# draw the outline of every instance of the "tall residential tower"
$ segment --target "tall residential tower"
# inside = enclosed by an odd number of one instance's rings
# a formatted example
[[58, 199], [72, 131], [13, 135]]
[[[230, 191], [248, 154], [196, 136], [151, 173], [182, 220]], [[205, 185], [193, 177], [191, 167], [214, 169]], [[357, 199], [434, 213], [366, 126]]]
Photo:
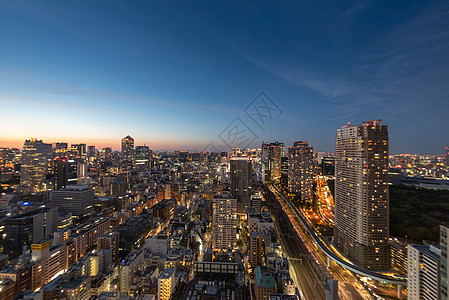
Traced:
[[362, 125], [346, 125], [337, 130], [336, 143], [335, 172], [336, 176], [335, 185], [335, 213], [334, 242], [345, 254], [357, 264], [367, 269], [390, 269], [390, 255], [388, 242], [389, 236], [389, 204], [388, 181], [388, 130], [386, 125], [382, 125], [382, 120], [365, 121]]
[[300, 195], [303, 201], [311, 203], [313, 199], [313, 148], [305, 141], [295, 141], [292, 147], [288, 147], [288, 188], [290, 193], [294, 193]]
[[233, 198], [229, 193], [222, 193], [214, 197], [212, 201], [212, 214], [213, 218], [212, 223], [212, 247], [215, 249], [222, 249], [235, 248], [237, 239], [236, 240], [237, 226], [237, 199]]
[[230, 161], [230, 168], [231, 190], [232, 195], [237, 198], [238, 203], [237, 212], [246, 214], [247, 209], [250, 205], [251, 189], [251, 177], [252, 171], [251, 162], [248, 157], [233, 157]]

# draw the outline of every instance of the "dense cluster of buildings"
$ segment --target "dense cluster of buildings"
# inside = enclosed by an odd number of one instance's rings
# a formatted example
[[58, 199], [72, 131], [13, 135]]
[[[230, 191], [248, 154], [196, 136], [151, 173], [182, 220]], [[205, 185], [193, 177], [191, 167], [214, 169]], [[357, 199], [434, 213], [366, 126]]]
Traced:
[[[27, 139], [22, 149], [0, 149], [0, 162], [2, 193], [0, 200], [0, 250], [0, 299], [172, 299], [176, 293], [179, 300], [188, 295], [194, 299], [219, 299], [224, 295], [229, 299], [243, 299], [248, 290], [257, 290], [257, 299], [268, 299], [269, 294], [295, 293], [295, 288], [288, 274], [288, 266], [277, 243], [273, 223], [267, 212], [261, 212], [263, 199], [253, 186], [255, 178], [254, 165], [258, 152], [247, 153], [239, 150], [235, 153], [193, 153], [186, 151], [152, 153], [148, 146], [135, 146], [133, 137], [127, 136], [122, 139], [122, 148], [120, 152], [108, 148], [96, 149], [93, 145], [61, 143], [47, 144], [38, 139]], [[275, 278], [275, 289], [266, 290], [256, 279], [247, 282], [249, 269], [254, 275], [256, 267], [263, 268], [260, 274]], [[275, 176], [280, 177], [280, 165], [276, 165]], [[250, 263], [244, 258], [251, 248]], [[283, 288], [287, 282], [291, 285], [288, 291]], [[258, 234], [261, 238], [250, 238]]]
[[128, 135], [121, 140], [121, 152], [107, 148], [97, 149], [86, 144], [46, 143], [38, 139], [26, 140], [22, 149], [0, 149], [0, 178], [2, 190], [0, 197], [0, 299], [229, 299], [243, 299], [249, 292], [256, 300], [283, 299], [299, 299], [298, 291], [290, 274], [289, 263], [281, 246], [274, 222], [262, 196], [261, 182], [266, 185], [277, 184], [287, 196], [300, 206], [313, 207], [317, 204], [316, 177], [335, 179], [335, 212], [333, 244], [347, 259], [364, 268], [408, 275], [408, 299], [447, 299], [447, 270], [448, 226], [441, 226], [441, 241], [439, 245], [410, 245], [389, 237], [389, 173], [399, 170], [400, 182], [410, 183], [422, 174], [419, 180], [444, 179], [449, 161], [449, 155], [429, 157], [404, 155], [389, 156], [388, 128], [378, 119], [358, 125], [346, 125], [337, 130], [335, 154], [317, 153], [307, 141], [294, 141], [290, 148], [279, 142], [264, 142], [260, 149], [248, 150], [234, 148], [232, 152], [211, 153], [180, 151], [170, 152], [154, 152], [147, 146], [135, 146], [134, 139]]

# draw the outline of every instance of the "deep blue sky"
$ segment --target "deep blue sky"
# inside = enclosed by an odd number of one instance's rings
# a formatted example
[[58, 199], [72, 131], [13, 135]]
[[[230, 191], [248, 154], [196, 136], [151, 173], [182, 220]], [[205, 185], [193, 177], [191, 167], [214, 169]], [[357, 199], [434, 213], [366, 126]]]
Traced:
[[[155, 149], [183, 149], [200, 150], [212, 141], [218, 149], [223, 145], [219, 135], [237, 116], [258, 135], [251, 146], [258, 147], [263, 140], [278, 140], [290, 145], [295, 140], [308, 140], [317, 151], [334, 151], [336, 129], [348, 122], [355, 124], [372, 119], [383, 119], [390, 129], [390, 153], [441, 153], [449, 143], [449, 3], [445, 1], [409, 1], [137, 1], [0, 1], [0, 146], [22, 145], [25, 138], [38, 137], [47, 142], [84, 142], [100, 146], [110, 145], [118, 150], [120, 138], [129, 134], [135, 138], [137, 145], [146, 144]], [[267, 121], [263, 131], [242, 110], [262, 91], [266, 92], [284, 113]]]

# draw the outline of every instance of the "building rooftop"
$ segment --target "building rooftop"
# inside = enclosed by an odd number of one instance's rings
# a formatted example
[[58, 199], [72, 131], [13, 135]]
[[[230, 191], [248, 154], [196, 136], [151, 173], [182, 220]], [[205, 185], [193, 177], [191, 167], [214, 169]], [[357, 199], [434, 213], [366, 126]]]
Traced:
[[260, 266], [259, 266], [255, 268], [255, 276], [256, 284], [258, 287], [269, 288], [274, 288], [276, 287], [275, 278], [273, 275], [267, 274], [263, 274], [262, 270]]
[[84, 191], [89, 189], [88, 185], [67, 185], [67, 186], [59, 190], [62, 191]]
[[158, 279], [167, 279], [173, 276], [176, 271], [176, 269], [174, 268], [168, 268], [170, 269], [166, 269], [160, 274]]

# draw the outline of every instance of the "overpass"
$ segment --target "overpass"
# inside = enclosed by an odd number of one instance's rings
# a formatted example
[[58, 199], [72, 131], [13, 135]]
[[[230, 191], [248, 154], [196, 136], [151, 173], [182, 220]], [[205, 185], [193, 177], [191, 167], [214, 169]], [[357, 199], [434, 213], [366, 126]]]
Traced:
[[381, 281], [396, 285], [407, 286], [407, 277], [398, 275], [385, 275], [381, 273], [376, 272], [372, 270], [366, 269], [348, 262], [340, 257], [327, 247], [327, 245], [318, 237], [313, 229], [302, 216], [296, 207], [291, 203], [289, 199], [285, 197], [283, 193], [279, 191], [277, 187], [273, 183], [272, 186], [276, 191], [289, 205], [295, 213], [308, 233], [313, 239], [317, 245], [325, 254], [329, 259], [351, 271], [362, 276], [371, 278], [378, 281]]

